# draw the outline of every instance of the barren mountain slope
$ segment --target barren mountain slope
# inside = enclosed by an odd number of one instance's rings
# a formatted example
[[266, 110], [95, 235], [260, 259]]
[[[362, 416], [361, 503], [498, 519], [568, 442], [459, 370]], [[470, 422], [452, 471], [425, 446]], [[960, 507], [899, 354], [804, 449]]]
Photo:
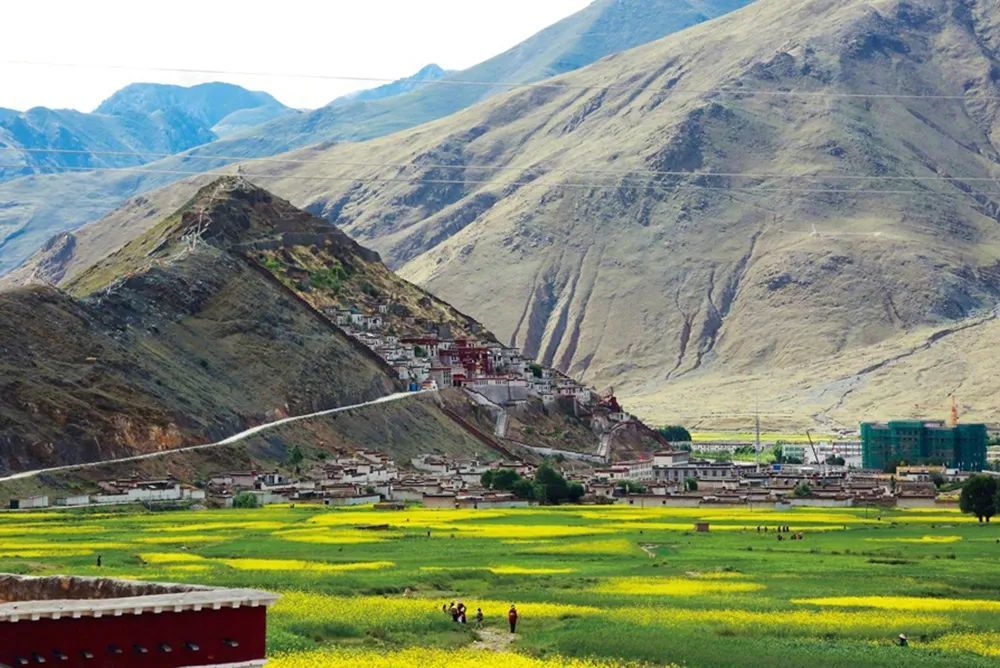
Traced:
[[[552, 81], [554, 85], [518, 91], [433, 124], [363, 145], [310, 149], [292, 156], [309, 162], [281, 170], [273, 188], [333, 221], [401, 267], [403, 274], [482, 318], [492, 329], [548, 362], [598, 383], [620, 385], [631, 396], [650, 394], [695, 372], [781, 376], [823, 359], [850, 360], [853, 352], [993, 306], [1000, 289], [998, 258], [1000, 188], [989, 181], [997, 174], [999, 15], [987, 0], [767, 1]], [[724, 174], [686, 178], [663, 172], [690, 172]], [[766, 95], [786, 89], [798, 95]]]

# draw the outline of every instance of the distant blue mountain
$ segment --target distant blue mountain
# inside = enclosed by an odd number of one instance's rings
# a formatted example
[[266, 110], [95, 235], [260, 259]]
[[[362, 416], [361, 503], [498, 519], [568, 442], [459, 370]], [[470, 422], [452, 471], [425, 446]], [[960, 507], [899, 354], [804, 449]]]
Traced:
[[324, 108], [331, 108], [354, 103], [378, 100], [398, 96], [412, 91], [429, 82], [441, 80], [450, 73], [434, 63], [424, 67], [412, 76], [405, 78], [371, 89], [349, 94], [336, 99]]
[[[138, 165], [158, 159], [159, 155], [137, 156], [126, 153], [173, 154], [297, 112], [286, 107], [266, 93], [250, 91], [235, 85], [212, 83], [188, 87], [141, 83], [128, 85], [103, 102], [93, 113], [37, 107], [24, 112], [4, 109], [0, 111], [0, 156], [0, 181], [30, 174], [58, 172], [77, 167], [121, 167]], [[61, 149], [73, 152], [44, 152], [50, 149]], [[107, 152], [120, 152], [126, 155], [103, 155]]]

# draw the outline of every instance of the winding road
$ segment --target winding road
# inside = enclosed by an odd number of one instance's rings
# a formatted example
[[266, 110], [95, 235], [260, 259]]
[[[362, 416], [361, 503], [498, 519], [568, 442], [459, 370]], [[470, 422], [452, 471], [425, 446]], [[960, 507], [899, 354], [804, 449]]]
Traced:
[[404, 400], [413, 397], [436, 392], [434, 389], [426, 391], [397, 393], [366, 402], [278, 420], [260, 425], [238, 433], [218, 442], [178, 448], [121, 458], [47, 468], [21, 472], [0, 478], [0, 484], [34, 477], [42, 474], [64, 472], [99, 467], [104, 465], [139, 461], [181, 453], [190, 452], [235, 444], [262, 432], [288, 424], [304, 420], [311, 419], [381, 404]]

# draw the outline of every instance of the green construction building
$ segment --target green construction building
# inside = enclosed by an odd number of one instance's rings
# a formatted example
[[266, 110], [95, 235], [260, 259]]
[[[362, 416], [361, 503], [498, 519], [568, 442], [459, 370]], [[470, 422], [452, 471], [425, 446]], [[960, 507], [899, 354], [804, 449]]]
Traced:
[[861, 423], [862, 457], [863, 467], [868, 469], [889, 470], [901, 463], [908, 465], [935, 464], [966, 471], [978, 471], [986, 468], [988, 435], [985, 424], [961, 424], [953, 427], [936, 420], [905, 420], [882, 423]]

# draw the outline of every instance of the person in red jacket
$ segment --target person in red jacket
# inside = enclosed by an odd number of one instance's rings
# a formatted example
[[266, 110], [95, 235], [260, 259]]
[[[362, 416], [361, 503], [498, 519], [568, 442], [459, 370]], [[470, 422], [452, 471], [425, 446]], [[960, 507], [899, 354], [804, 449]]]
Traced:
[[515, 605], [512, 604], [508, 613], [508, 619], [510, 627], [510, 631], [512, 634], [516, 632], [516, 627], [518, 620], [518, 613], [516, 609]]

